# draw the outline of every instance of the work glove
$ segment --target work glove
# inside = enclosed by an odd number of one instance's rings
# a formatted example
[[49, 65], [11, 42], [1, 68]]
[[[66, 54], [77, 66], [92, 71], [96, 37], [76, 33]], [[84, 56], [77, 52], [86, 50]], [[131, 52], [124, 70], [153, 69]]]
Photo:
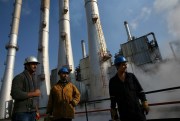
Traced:
[[116, 107], [115, 109], [111, 109], [110, 111], [111, 113], [111, 117], [113, 121], [118, 120], [119, 119]]
[[38, 112], [36, 112], [36, 121], [38, 121], [40, 118], [40, 113]]
[[147, 101], [143, 101], [142, 103], [143, 109], [146, 115], [148, 114], [150, 109]]
[[76, 106], [76, 104], [73, 100], [69, 103], [74, 107]]

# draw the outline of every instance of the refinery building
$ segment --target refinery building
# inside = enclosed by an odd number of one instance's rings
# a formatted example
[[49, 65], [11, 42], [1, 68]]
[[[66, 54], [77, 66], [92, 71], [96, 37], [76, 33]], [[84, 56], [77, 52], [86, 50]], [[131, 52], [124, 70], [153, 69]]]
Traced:
[[[57, 67], [52, 70], [49, 69], [49, 55], [48, 51], [49, 49], [48, 45], [49, 39], [49, 24], [50, 0], [41, 0], [41, 4], [40, 7], [41, 13], [39, 29], [39, 37], [37, 57], [40, 63], [37, 70], [37, 79], [41, 82], [40, 89], [42, 93], [40, 97], [40, 107], [39, 107], [42, 117], [45, 116], [45, 113], [51, 87], [59, 80], [57, 73], [62, 66], [67, 67], [70, 71], [70, 77], [72, 82], [77, 86], [81, 93], [81, 102], [76, 108], [76, 118], [72, 121], [97, 121], [94, 119], [100, 119], [104, 121], [111, 121], [110, 110], [109, 89], [108, 91], [109, 83], [109, 79], [116, 73], [116, 69], [114, 65], [113, 61], [117, 56], [122, 55], [126, 57], [128, 61], [128, 71], [136, 74], [140, 79], [143, 86], [147, 91], [146, 93], [151, 107], [151, 111], [147, 117], [148, 120], [161, 120], [165, 119], [174, 120], [180, 120], [180, 113], [179, 109], [180, 103], [178, 96], [180, 87], [178, 86], [180, 83], [173, 80], [176, 84], [164, 83], [159, 80], [155, 81], [163, 85], [154, 89], [157, 85], [151, 83], [141, 75], [143, 73], [155, 80], [157, 76], [153, 76], [158, 72], [153, 71], [162, 68], [159, 65], [168, 63], [173, 60], [163, 60], [159, 48], [155, 33], [151, 32], [139, 37], [135, 37], [132, 35], [127, 21], [124, 21], [124, 26], [127, 33], [127, 41], [124, 43], [119, 43], [120, 47], [116, 54], [113, 56], [106, 46], [106, 42], [101, 24], [101, 21], [98, 8], [98, 0], [84, 0], [87, 24], [88, 40], [82, 40], [80, 44], [82, 49], [82, 59], [79, 60], [79, 67], [74, 67], [73, 53], [72, 49], [71, 40], [70, 25], [69, 0], [59, 0], [59, 34], [58, 57]], [[13, 105], [13, 101], [10, 95], [11, 85], [13, 77], [14, 64], [16, 53], [18, 49], [17, 42], [19, 25], [19, 21], [21, 16], [21, 7], [23, 3], [23, 0], [14, 0], [14, 9], [12, 19], [9, 44], [6, 45], [7, 53], [6, 63], [3, 77], [0, 83], [1, 90], [0, 95], [0, 119], [10, 119]], [[179, 67], [180, 62], [178, 57], [174, 61]], [[175, 42], [170, 44], [173, 47]], [[86, 48], [88, 48], [88, 53], [87, 55]], [[88, 47], [85, 46], [87, 41]]]

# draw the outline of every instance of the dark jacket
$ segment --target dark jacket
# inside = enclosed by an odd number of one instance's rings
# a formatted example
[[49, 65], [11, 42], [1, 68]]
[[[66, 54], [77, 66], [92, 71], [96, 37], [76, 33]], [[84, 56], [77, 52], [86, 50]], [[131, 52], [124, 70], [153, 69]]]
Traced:
[[35, 111], [35, 106], [38, 105], [38, 97], [30, 98], [28, 98], [28, 92], [33, 91], [38, 88], [37, 80], [36, 82], [33, 77], [33, 79], [31, 79], [30, 75], [29, 75], [27, 70], [26, 70], [16, 76], [14, 78], [12, 82], [11, 93], [12, 98], [15, 100], [14, 105], [13, 111], [14, 113], [17, 112], [30, 112]]
[[126, 72], [125, 80], [123, 81], [120, 80], [117, 74], [113, 77], [110, 79], [109, 86], [109, 90], [111, 101], [111, 107], [112, 109], [116, 108], [116, 103], [117, 105], [120, 116], [121, 121], [125, 120], [130, 121], [128, 120], [141, 121], [146, 121], [145, 116], [143, 112], [142, 107], [139, 100], [144, 101], [146, 101], [145, 93], [144, 93], [142, 88], [139, 82], [135, 76], [134, 74]]
[[65, 83], [61, 83], [61, 81], [58, 82], [58, 83], [54, 85], [50, 92], [49, 99], [47, 107], [47, 112], [48, 114], [52, 114], [54, 117], [54, 119], [66, 118], [70, 118], [70, 119], [74, 118], [75, 109], [73, 108], [79, 103], [80, 99], [80, 93], [76, 87], [75, 85], [70, 82]]

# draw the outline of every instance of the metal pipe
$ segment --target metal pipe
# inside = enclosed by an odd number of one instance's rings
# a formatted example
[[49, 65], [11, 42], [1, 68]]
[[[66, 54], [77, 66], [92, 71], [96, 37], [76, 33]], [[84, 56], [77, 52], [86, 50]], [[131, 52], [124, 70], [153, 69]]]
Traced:
[[81, 40], [82, 52], [83, 58], [87, 57], [86, 56], [85, 41], [83, 40]]
[[48, 52], [49, 38], [49, 18], [50, 4], [50, 0], [41, 0], [41, 6], [40, 11], [41, 9], [40, 18], [39, 35], [38, 53], [38, 59], [40, 63], [38, 66], [37, 71], [38, 80], [40, 83], [40, 87], [41, 93], [39, 107], [43, 107], [47, 105], [47, 103], [49, 96], [48, 96], [50, 92], [50, 81], [49, 64], [49, 56]]
[[[109, 109], [105, 108], [107, 109], [102, 109], [92, 110], [88, 110], [80, 112], [75, 112], [75, 114], [78, 114], [76, 115], [81, 114], [88, 113], [86, 114], [91, 113], [96, 112], [94, 113], [99, 112], [109, 111], [112, 109], [108, 108]], [[150, 103], [149, 106], [154, 106], [165, 105], [176, 104], [180, 104], [180, 101], [170, 101], [168, 102], [153, 103]]]
[[174, 43], [173, 42], [169, 42], [170, 48], [173, 54], [175, 60], [177, 60], [177, 57], [174, 50], [173, 45]]
[[90, 86], [89, 89], [90, 87], [89, 99], [97, 99], [108, 96], [108, 79], [107, 75], [108, 71], [108, 67], [112, 64], [111, 63], [110, 61], [102, 61], [104, 56], [105, 55], [107, 54], [106, 45], [105, 41], [104, 36], [101, 25], [99, 13], [97, 2], [97, 0], [83, 0], [85, 1], [85, 5], [87, 22], [88, 36], [89, 62], [90, 75], [89, 82], [88, 82]]
[[124, 21], [124, 23], [126, 30], [128, 38], [128, 41], [131, 41], [132, 39], [131, 33], [129, 28], [128, 23], [127, 21]]
[[[69, 0], [59, 0], [59, 35], [60, 35], [59, 39], [59, 43], [58, 58], [58, 63], [57, 70], [58, 70], [63, 66], [68, 66], [71, 71], [70, 75], [71, 79], [71, 81], [75, 81], [74, 66], [73, 56], [72, 51], [71, 41], [70, 32], [70, 21], [69, 4]], [[59, 77], [60, 76], [57, 76], [57, 81]]]
[[1, 89], [0, 98], [0, 119], [8, 118], [5, 115], [5, 103], [8, 101], [12, 100], [11, 96], [10, 95], [11, 86], [13, 77], [14, 69], [15, 58], [16, 52], [18, 49], [17, 42], [19, 26], [20, 16], [21, 12], [22, 0], [15, 0], [14, 9], [13, 17], [12, 22], [12, 26], [10, 34], [10, 40], [6, 48], [8, 51], [5, 70], [3, 78], [3, 81]]
[[85, 107], [86, 119], [88, 121], [88, 117], [87, 106], [86, 101], [85, 103]]

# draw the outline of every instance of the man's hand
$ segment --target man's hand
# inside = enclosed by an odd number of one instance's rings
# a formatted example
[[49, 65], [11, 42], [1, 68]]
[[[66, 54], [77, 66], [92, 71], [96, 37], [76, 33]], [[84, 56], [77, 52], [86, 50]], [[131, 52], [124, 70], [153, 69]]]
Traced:
[[36, 89], [34, 92], [34, 96], [38, 96], [37, 97], [41, 95], [41, 93], [39, 89]]
[[39, 120], [40, 119], [40, 115], [39, 112], [36, 112], [36, 120]]
[[145, 102], [142, 102], [142, 105], [146, 115], [148, 114], [150, 109], [147, 101], [143, 101]]
[[37, 89], [33, 92], [28, 92], [28, 97], [38, 97], [42, 94], [41, 93], [39, 89]]
[[112, 120], [117, 120], [119, 118], [117, 113], [117, 109], [115, 108], [116, 109], [111, 109], [110, 112], [111, 112], [111, 116]]
[[74, 108], [76, 106], [75, 102], [73, 101], [74, 100], [70, 101], [70, 103]]

